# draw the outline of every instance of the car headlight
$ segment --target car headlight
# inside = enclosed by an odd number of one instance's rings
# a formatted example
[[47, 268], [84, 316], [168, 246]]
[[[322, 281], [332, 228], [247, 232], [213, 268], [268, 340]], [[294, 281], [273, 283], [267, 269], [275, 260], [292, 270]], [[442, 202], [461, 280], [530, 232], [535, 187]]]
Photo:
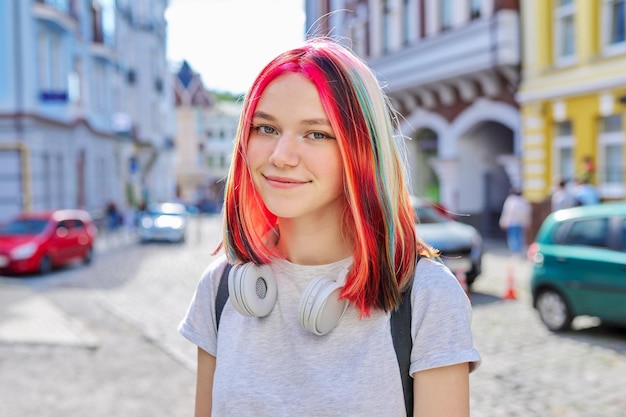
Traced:
[[183, 227], [183, 219], [179, 217], [169, 216], [163, 216], [155, 219], [155, 226], [162, 228], [168, 228], [179, 229]]
[[146, 229], [152, 227], [153, 221], [150, 217], [143, 217], [141, 221], [141, 226]]
[[33, 256], [37, 250], [37, 245], [31, 242], [18, 246], [11, 251], [11, 256], [13, 259], [20, 260], [27, 259]]

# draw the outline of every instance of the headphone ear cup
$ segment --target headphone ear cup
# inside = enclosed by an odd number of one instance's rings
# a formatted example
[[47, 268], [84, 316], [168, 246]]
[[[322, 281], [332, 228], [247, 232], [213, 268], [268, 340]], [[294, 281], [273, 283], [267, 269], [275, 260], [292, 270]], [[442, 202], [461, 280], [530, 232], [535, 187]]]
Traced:
[[267, 265], [262, 265], [258, 266], [251, 263], [236, 265], [230, 270], [228, 280], [229, 295], [234, 308], [241, 314], [245, 316], [256, 317], [265, 317], [271, 312], [275, 304], [277, 297], [277, 285], [272, 273], [271, 268]]
[[343, 285], [329, 278], [324, 277], [320, 277], [313, 280], [306, 288], [300, 301], [298, 312], [298, 317], [300, 325], [305, 329], [317, 335], [325, 335], [335, 328], [348, 307], [348, 301], [338, 299]]

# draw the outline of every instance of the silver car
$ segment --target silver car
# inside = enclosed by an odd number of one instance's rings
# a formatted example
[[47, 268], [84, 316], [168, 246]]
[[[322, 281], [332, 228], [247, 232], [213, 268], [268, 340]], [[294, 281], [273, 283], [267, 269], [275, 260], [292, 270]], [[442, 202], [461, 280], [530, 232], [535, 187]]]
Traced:
[[418, 234], [422, 239], [440, 252], [441, 259], [450, 269], [454, 273], [465, 272], [467, 283], [470, 287], [482, 271], [483, 240], [477, 229], [470, 225], [457, 221], [435, 205], [421, 198], [412, 195], [411, 200], [416, 216], [416, 229]]
[[138, 229], [138, 235], [141, 242], [156, 241], [184, 242], [186, 235], [189, 214], [186, 208], [183, 204], [172, 202], [166, 202], [152, 205], [140, 215]]

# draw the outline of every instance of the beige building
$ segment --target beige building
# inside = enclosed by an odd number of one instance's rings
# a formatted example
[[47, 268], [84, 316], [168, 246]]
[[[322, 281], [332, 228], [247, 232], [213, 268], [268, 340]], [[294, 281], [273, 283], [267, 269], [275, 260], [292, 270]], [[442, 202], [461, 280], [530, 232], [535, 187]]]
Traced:
[[175, 77], [174, 90], [175, 88], [176, 122], [175, 144], [176, 154], [175, 172], [176, 182], [176, 193], [178, 198], [187, 203], [196, 203], [201, 197], [203, 188], [209, 175], [206, 163], [206, 154], [205, 143], [207, 123], [207, 114], [214, 102], [212, 95], [206, 90], [199, 75], [192, 70], [188, 63], [184, 61]]
[[241, 110], [241, 102], [227, 99], [222, 99], [206, 90], [199, 75], [193, 71], [187, 62], [183, 62], [175, 78], [176, 124], [175, 146], [177, 151], [176, 170], [177, 197], [187, 203], [201, 205], [201, 209], [213, 211], [219, 209], [223, 200], [223, 193], [232, 153], [234, 139]]

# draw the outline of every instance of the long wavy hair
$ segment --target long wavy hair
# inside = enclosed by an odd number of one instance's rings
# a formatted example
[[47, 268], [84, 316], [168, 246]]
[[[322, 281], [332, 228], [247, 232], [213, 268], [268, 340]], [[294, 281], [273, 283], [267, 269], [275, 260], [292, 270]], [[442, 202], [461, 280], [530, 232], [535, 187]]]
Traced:
[[342, 224], [343, 232], [354, 241], [353, 264], [341, 296], [354, 303], [362, 315], [369, 315], [371, 307], [387, 311], [397, 308], [401, 299], [401, 292], [407, 288], [412, 280], [418, 255], [434, 257], [435, 251], [418, 238], [415, 231], [415, 218], [406, 184], [404, 145], [396, 141], [394, 130], [397, 126], [397, 116], [373, 73], [364, 62], [347, 48], [328, 38], [312, 38], [297, 48], [282, 53], [265, 66], [255, 80], [245, 97], [234, 144], [234, 150], [225, 192], [224, 215], [224, 239], [226, 255], [231, 262], [269, 263], [273, 257], [280, 256], [272, 245], [267, 243], [267, 237], [277, 225], [277, 218], [266, 207], [254, 187], [246, 160], [246, 154], [251, 128], [251, 122], [258, 101], [268, 84], [282, 74], [297, 73], [307, 77], [316, 87], [336, 137], [344, 167], [344, 183], [346, 203]]

